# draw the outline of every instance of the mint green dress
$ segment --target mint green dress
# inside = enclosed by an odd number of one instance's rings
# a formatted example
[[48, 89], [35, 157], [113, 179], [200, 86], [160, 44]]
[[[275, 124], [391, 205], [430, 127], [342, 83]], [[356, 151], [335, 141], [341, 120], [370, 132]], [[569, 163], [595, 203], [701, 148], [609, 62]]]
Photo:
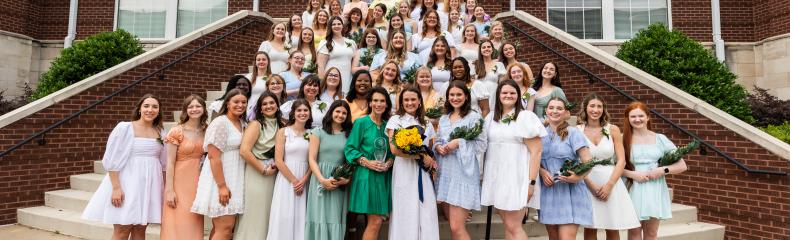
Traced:
[[348, 162], [357, 166], [350, 184], [349, 205], [349, 211], [362, 214], [366, 214], [389, 215], [392, 206], [391, 199], [391, 170], [384, 172], [377, 172], [359, 165], [356, 160], [363, 156], [370, 160], [376, 159], [374, 151], [383, 145], [387, 160], [395, 157], [389, 151], [388, 137], [385, 131], [386, 121], [384, 121], [378, 126], [371, 120], [369, 114], [356, 120], [345, 147], [345, 157]]
[[[344, 239], [346, 224], [347, 203], [345, 187], [341, 187], [331, 191], [327, 190], [319, 190], [320, 183], [314, 174], [309, 182], [308, 192], [306, 226], [304, 235], [306, 240], [319, 240]], [[324, 178], [330, 178], [332, 172], [336, 167], [341, 165], [345, 159], [343, 153], [347, 139], [344, 133], [334, 134], [330, 134], [319, 127], [311, 132], [320, 139], [317, 161], [321, 173]]]

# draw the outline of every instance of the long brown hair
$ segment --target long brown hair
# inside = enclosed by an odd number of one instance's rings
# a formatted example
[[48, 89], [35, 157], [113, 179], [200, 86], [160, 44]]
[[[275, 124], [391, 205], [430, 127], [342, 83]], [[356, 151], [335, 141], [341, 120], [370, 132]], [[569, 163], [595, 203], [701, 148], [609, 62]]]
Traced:
[[610, 115], [606, 107], [606, 103], [604, 102], [603, 98], [594, 92], [589, 94], [584, 98], [582, 102], [580, 111], [578, 115], [579, 122], [580, 122], [586, 125], [588, 121], [588, 115], [586, 110], [588, 106], [590, 101], [597, 100], [601, 101], [603, 107], [603, 111], [600, 120], [599, 118], [599, 123], [603, 128], [610, 120]]
[[[271, 60], [267, 52], [262, 51], [258, 51], [255, 56], [256, 59], [258, 55], [263, 55], [265, 56], [267, 60], [266, 73], [265, 77], [267, 77], [267, 78], [272, 74], [271, 69]], [[257, 77], [261, 74], [258, 69], [256, 62], [257, 61], [253, 61], [253, 70], [251, 75], [251, 79], [249, 79], [251, 83], [250, 90], [254, 87], [255, 82], [257, 81]]]
[[[487, 70], [485, 66], [485, 60], [483, 55], [482, 54], [482, 48], [484, 44], [489, 43], [493, 50], [494, 47], [493, 42], [489, 41], [491, 40], [487, 40], [479, 44], [478, 49], [478, 59], [474, 62], [475, 68], [476, 78], [480, 79], [483, 78], [487, 75]], [[490, 56], [492, 61], [492, 62], [497, 60], [492, 57], [494, 56]]]
[[338, 76], [338, 85], [335, 94], [332, 96], [333, 100], [336, 99], [344, 99], [342, 88], [343, 81], [341, 72], [340, 71], [337, 67], [331, 67], [325, 72], [327, 73], [323, 80], [320, 81], [320, 86], [321, 92], [318, 97], [320, 98], [320, 95], [324, 93], [322, 92], [327, 90], [328, 84], [326, 79], [328, 78], [328, 74], [333, 70], [337, 72]]
[[632, 171], [636, 170], [631, 160], [631, 153], [633, 138], [633, 129], [631, 125], [629, 120], [629, 116], [630, 112], [636, 109], [640, 109], [646, 113], [647, 117], [646, 128], [650, 129], [650, 122], [649, 109], [645, 103], [638, 101], [636, 101], [629, 104], [626, 108], [624, 112], [623, 133], [623, 143], [625, 154], [626, 164], [625, 169]]
[[132, 117], [132, 121], [136, 121], [141, 119], [142, 115], [141, 113], [142, 105], [145, 100], [150, 98], [156, 100], [159, 105], [159, 111], [156, 118], [153, 121], [153, 127], [159, 130], [163, 129], [162, 111], [163, 107], [159, 98], [152, 94], [149, 93], [142, 96], [137, 102], [133, 111]]
[[[493, 120], [499, 122], [506, 113], [504, 111], [504, 107], [500, 100], [500, 94], [504, 86], [510, 86], [516, 89], [517, 96], [521, 96], [521, 91], [516, 82], [512, 80], [508, 79], [499, 83], [496, 89], [495, 97], [494, 102], [495, 100], [494, 113]], [[526, 108], [522, 105], [522, 101], [519, 100], [515, 101], [514, 110], [513, 120], [516, 120], [521, 110], [522, 112]]]
[[407, 114], [405, 109], [403, 105], [404, 99], [403, 100], [404, 93], [408, 92], [412, 92], [416, 94], [418, 98], [420, 105], [416, 110], [414, 116], [421, 125], [424, 126], [426, 125], [425, 114], [425, 109], [423, 103], [422, 95], [420, 91], [417, 87], [413, 86], [409, 86], [400, 93], [398, 97], [398, 109], [396, 110], [396, 114], [402, 116]]
[[181, 113], [179, 121], [179, 124], [182, 125], [189, 121], [189, 117], [187, 112], [188, 108], [192, 101], [197, 101], [203, 108], [203, 112], [199, 120], [200, 126], [199, 126], [201, 130], [205, 130], [207, 126], [208, 112], [207, 106], [205, 100], [200, 96], [195, 94], [191, 94], [184, 99], [181, 109]]
[[[297, 50], [300, 51], [304, 47], [305, 43], [310, 51], [311, 57], [310, 61], [312, 64], [316, 64], [316, 60], [317, 58], [315, 46], [313, 42], [313, 41], [315, 37], [315, 33], [312, 28], [308, 27], [303, 27], [301, 32], [300, 33], [300, 38], [297, 45]], [[310, 31], [313, 37], [313, 39], [308, 43], [303, 42], [301, 38], [301, 36], [304, 32], [309, 30]]]
[[[560, 140], [564, 140], [567, 138], [568, 134], [568, 130], [569, 124], [567, 123], [567, 119], [563, 119], [561, 122], [557, 127], [555, 132], [560, 138]], [[563, 107], [566, 111], [569, 110], [565, 107], [568, 105], [568, 102], [563, 99], [559, 97], [553, 97], [547, 102], [549, 103], [552, 101], [559, 101], [563, 103]], [[547, 126], [549, 125], [549, 121], [545, 121], [543, 126]]]

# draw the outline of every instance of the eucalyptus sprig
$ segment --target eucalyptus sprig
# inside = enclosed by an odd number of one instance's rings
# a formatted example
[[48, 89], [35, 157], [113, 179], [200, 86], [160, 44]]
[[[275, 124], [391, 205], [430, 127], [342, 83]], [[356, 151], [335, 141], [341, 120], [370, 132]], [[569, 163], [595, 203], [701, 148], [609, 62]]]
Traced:
[[413, 84], [416, 82], [416, 72], [419, 67], [418, 65], [414, 65], [405, 72], [404, 75], [403, 81], [404, 83]]
[[514, 113], [510, 113], [512, 114], [507, 114], [505, 117], [500, 120], [501, 123], [510, 124], [510, 122], [514, 121], [515, 120], [515, 116]]
[[368, 47], [364, 54], [360, 57], [360, 65], [366, 66], [370, 66], [372, 63], [374, 56], [379, 53], [380, 49], [378, 48], [372, 47]]
[[482, 133], [484, 124], [484, 120], [480, 118], [478, 122], [471, 126], [464, 126], [456, 127], [450, 134], [450, 140], [457, 139], [472, 140], [476, 138]]
[[577, 175], [582, 175], [586, 173], [594, 167], [600, 165], [612, 165], [612, 161], [611, 158], [600, 160], [593, 158], [591, 161], [585, 162], [580, 163], [576, 161], [569, 159], [565, 160], [560, 170], [559, 174], [563, 176], [571, 176], [571, 172]]
[[310, 61], [306, 64], [308, 65], [303, 66], [301, 71], [303, 72], [315, 74], [317, 73], [317, 65], [312, 61]]
[[434, 106], [427, 109], [426, 110], [425, 116], [428, 118], [435, 119], [439, 118], [443, 114], [444, 106], [444, 102], [445, 102], [443, 98], [439, 98], [437, 102]]
[[699, 147], [700, 142], [696, 138], [692, 142], [685, 146], [676, 149], [670, 152], [666, 153], [660, 158], [659, 157], [658, 163], [659, 167], [668, 166], [673, 164], [679, 161], [683, 156], [688, 154]]

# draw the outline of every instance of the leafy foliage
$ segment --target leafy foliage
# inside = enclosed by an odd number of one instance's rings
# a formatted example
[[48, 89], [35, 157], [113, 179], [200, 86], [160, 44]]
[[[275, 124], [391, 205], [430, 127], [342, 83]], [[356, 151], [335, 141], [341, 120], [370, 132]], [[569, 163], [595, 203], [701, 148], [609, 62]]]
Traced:
[[786, 143], [790, 144], [790, 122], [786, 122], [780, 125], [770, 125], [764, 128], [762, 128], [762, 130], [769, 134]]
[[682, 32], [675, 30], [670, 31], [666, 26], [660, 23], [656, 23], [641, 31], [632, 39], [622, 45], [616, 55], [619, 58], [662, 80], [667, 82], [696, 97], [748, 123], [753, 123], [754, 119], [751, 114], [751, 110], [746, 100], [747, 92], [743, 87], [735, 83], [736, 76], [724, 64], [720, 62], [704, 47], [694, 40], [686, 36]]
[[748, 100], [752, 110], [752, 114], [756, 120], [754, 125], [763, 127], [770, 125], [781, 125], [790, 118], [790, 100], [781, 100], [774, 96], [769, 94], [766, 89], [759, 88], [755, 88], [754, 93], [749, 95]]
[[41, 76], [41, 80], [38, 86], [31, 96], [32, 100], [41, 98], [51, 93], [59, 90], [127, 60], [144, 52], [143, 51], [142, 45], [136, 37], [121, 29], [111, 32], [104, 32], [89, 37], [83, 41], [77, 42], [71, 47], [63, 50], [60, 56], [53, 61], [50, 69]]
[[27, 99], [29, 98], [32, 93], [32, 90], [26, 82], [24, 89], [24, 95], [13, 98], [7, 99], [5, 95], [6, 90], [0, 90], [0, 115], [7, 113], [16, 109], [28, 103]]
[[668, 166], [673, 164], [679, 161], [684, 156], [688, 154], [699, 147], [700, 142], [696, 138], [692, 142], [685, 146], [676, 149], [670, 152], [666, 153], [661, 157], [659, 158], [658, 163], [659, 166]]

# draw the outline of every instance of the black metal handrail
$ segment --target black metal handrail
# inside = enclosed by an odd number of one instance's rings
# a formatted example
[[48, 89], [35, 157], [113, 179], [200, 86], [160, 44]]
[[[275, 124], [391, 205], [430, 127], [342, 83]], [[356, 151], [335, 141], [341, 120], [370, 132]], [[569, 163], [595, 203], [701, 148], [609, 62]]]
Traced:
[[[781, 176], [787, 176], [787, 172], [755, 169], [752, 169], [741, 162], [735, 159], [715, 146], [701, 138], [696, 134], [672, 121], [660, 113], [653, 109], [650, 109], [650, 112], [659, 118], [663, 120], [678, 130], [694, 139], [698, 140], [702, 145], [700, 149], [701, 154], [705, 155], [705, 148], [709, 148], [728, 161], [734, 164], [739, 168], [749, 173], [758, 174], [776, 175]], [[639, 101], [635, 97], [618, 88], [611, 83], [599, 77], [587, 69], [545, 43], [537, 39], [525, 31], [511, 23], [506, 21], [505, 24], [531, 39], [552, 52], [566, 61], [572, 64], [577, 68], [581, 70], [590, 77], [590, 84], [594, 83], [593, 79], [603, 83], [616, 92], [632, 101]]]
[[162, 77], [165, 70], [178, 63], [186, 59], [196, 53], [210, 46], [234, 33], [245, 29], [253, 23], [265, 23], [267, 22], [259, 19], [252, 19], [228, 32], [221, 35], [178, 58], [164, 65], [152, 72], [119, 89], [108, 95], [103, 97], [97, 101], [63, 119], [32, 135], [24, 139], [3, 152], [0, 152], [0, 157], [7, 155], [37, 138], [42, 137], [40, 144], [44, 145], [43, 137], [50, 131], [66, 123], [93, 108], [122, 93], [144, 81], [156, 76]]

